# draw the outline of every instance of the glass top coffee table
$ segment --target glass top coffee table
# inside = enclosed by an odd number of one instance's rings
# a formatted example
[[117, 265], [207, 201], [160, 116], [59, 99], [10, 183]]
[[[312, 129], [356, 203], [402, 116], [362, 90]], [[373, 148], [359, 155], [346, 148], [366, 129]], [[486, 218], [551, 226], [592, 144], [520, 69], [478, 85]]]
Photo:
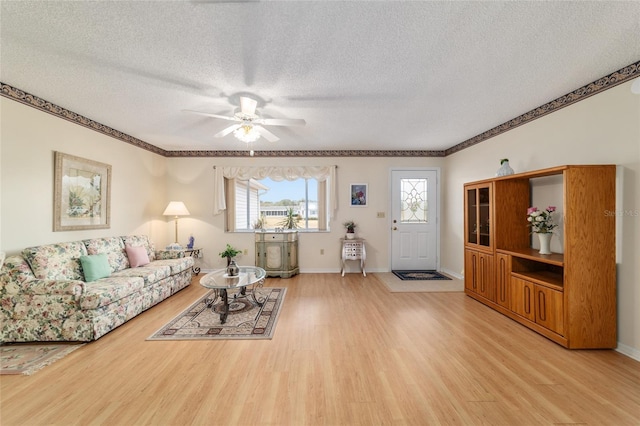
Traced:
[[[256, 305], [262, 306], [267, 298], [261, 295], [257, 290], [263, 286], [266, 273], [263, 268], [252, 266], [240, 266], [238, 276], [229, 276], [226, 269], [221, 269], [207, 274], [201, 278], [200, 283], [203, 287], [214, 290], [212, 298], [205, 299], [208, 308], [214, 309], [215, 302], [220, 298], [223, 303], [223, 309], [220, 315], [220, 320], [223, 325], [225, 323], [229, 312], [229, 291], [236, 291], [233, 295], [233, 299], [250, 296], [250, 298]], [[247, 296], [246, 287], [251, 286], [251, 291]]]

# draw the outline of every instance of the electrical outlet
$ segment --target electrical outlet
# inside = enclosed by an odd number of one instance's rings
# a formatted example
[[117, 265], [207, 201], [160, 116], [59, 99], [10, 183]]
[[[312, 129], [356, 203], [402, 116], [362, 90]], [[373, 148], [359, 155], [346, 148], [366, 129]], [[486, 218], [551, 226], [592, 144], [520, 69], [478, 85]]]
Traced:
[[385, 212], [377, 212], [377, 218], [385, 218]]
[[320, 255], [324, 255], [324, 249], [320, 249]]
[[248, 255], [248, 249], [244, 249], [243, 252], [244, 255]]

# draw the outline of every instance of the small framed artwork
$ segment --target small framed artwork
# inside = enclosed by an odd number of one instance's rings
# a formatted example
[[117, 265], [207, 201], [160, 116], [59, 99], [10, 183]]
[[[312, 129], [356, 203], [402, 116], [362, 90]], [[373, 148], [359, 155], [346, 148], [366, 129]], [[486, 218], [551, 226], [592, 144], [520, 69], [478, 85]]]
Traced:
[[368, 204], [368, 185], [363, 183], [351, 183], [350, 186], [350, 207], [366, 207]]
[[110, 228], [110, 193], [111, 165], [106, 164], [58, 152], [55, 152], [54, 214], [54, 231], [84, 230], [91, 229], [103, 229]]

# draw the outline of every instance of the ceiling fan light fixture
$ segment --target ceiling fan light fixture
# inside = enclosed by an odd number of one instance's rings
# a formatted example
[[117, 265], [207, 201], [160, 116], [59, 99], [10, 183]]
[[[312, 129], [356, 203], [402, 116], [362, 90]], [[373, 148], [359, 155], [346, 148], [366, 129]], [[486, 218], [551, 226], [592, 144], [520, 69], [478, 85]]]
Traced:
[[244, 124], [232, 132], [236, 138], [243, 142], [248, 143], [254, 142], [258, 140], [261, 136], [259, 132], [250, 124]]

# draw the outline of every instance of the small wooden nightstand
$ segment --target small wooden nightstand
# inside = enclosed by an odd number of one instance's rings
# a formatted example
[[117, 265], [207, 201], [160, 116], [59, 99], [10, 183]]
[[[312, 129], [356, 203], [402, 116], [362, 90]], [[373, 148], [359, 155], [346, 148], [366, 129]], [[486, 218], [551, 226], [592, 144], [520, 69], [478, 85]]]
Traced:
[[197, 276], [200, 272], [202, 268], [195, 266], [195, 258], [199, 258], [202, 257], [202, 249], [200, 248], [185, 248], [181, 250], [185, 253], [185, 256], [190, 256], [194, 258], [194, 265], [192, 269], [193, 273]]
[[342, 263], [341, 276], [344, 276], [345, 272], [345, 262], [348, 260], [360, 260], [360, 264], [363, 275], [366, 277], [365, 266], [366, 257], [365, 240], [363, 239], [345, 239], [341, 239], [342, 247], [342, 252], [341, 257]]

